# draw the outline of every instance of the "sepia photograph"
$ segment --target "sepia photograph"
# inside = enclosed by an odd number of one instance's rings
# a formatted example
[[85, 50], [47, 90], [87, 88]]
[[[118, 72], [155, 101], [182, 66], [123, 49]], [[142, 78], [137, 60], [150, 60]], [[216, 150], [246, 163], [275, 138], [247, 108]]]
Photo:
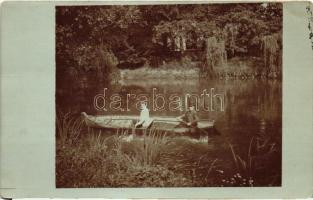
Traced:
[[283, 7], [281, 3], [236, 3], [198, 4], [113, 5], [55, 6], [55, 63], [56, 67], [55, 80], [55, 180], [56, 188], [124, 188], [163, 187], [282, 187], [282, 20]]

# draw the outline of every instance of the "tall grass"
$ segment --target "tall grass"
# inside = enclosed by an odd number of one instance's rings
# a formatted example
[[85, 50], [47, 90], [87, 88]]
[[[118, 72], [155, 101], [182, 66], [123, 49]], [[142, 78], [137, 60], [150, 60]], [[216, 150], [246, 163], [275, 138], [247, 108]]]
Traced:
[[268, 139], [260, 143], [259, 139], [253, 137], [250, 141], [248, 150], [246, 156], [243, 156], [236, 152], [233, 145], [229, 144], [234, 165], [233, 177], [228, 178], [223, 180], [223, 186], [245, 186], [264, 185], [265, 183], [271, 185], [279, 185], [281, 180], [278, 180], [277, 177], [281, 177], [281, 171], [280, 167], [279, 160], [276, 159], [280, 157], [280, 153], [275, 147], [275, 143], [270, 143]]
[[231, 151], [234, 163], [238, 172], [245, 175], [247, 177], [251, 177], [253, 174], [254, 169], [253, 160], [254, 159], [252, 155], [251, 156], [252, 149], [253, 137], [250, 141], [247, 157], [246, 159], [243, 159], [240, 155], [236, 153], [232, 145], [230, 144], [229, 144]]
[[62, 143], [62, 144], [70, 142], [71, 143], [77, 140], [81, 133], [83, 125], [83, 120], [79, 117], [73, 117], [73, 114], [69, 113], [71, 112], [66, 113], [59, 112], [56, 116], [56, 136], [58, 139], [58, 141]]
[[141, 137], [135, 137], [131, 142], [123, 139], [128, 133], [127, 131], [120, 131], [115, 134], [110, 136], [106, 136], [107, 132], [93, 131], [84, 128], [83, 123], [80, 118], [74, 118], [69, 114], [65, 114], [57, 117], [56, 173], [56, 183], [57, 187], [119, 187], [126, 186], [130, 187], [137, 186], [181, 186], [188, 183], [181, 174], [176, 174], [158, 163], [160, 157], [168, 142], [167, 136], [154, 130], [147, 132]]
[[143, 135], [142, 140], [142, 142], [137, 143], [137, 144], [133, 152], [133, 155], [130, 156], [126, 154], [125, 155], [126, 160], [133, 166], [138, 166], [142, 167], [151, 166], [156, 166], [158, 162], [163, 150], [168, 143], [168, 137], [164, 134], [163, 134], [156, 130], [149, 130]]
[[[264, 161], [257, 159], [256, 151], [268, 154], [275, 152], [272, 146], [268, 148], [264, 146], [270, 146], [270, 142], [255, 148], [254, 139], [250, 141], [247, 156], [242, 156], [237, 153], [232, 145], [230, 145], [231, 155], [223, 160], [217, 157], [221, 152], [214, 153], [215, 145], [209, 145], [204, 143], [191, 141], [182, 137], [172, 137], [159, 131], [153, 130], [145, 131], [140, 137], [125, 130], [120, 130], [111, 133], [106, 131], [86, 128], [81, 118], [72, 115], [68, 113], [57, 117], [56, 152], [56, 186], [65, 188], [72, 187], [180, 187], [187, 186], [191, 187], [200, 186], [218, 186], [224, 176], [224, 182], [220, 185], [227, 186], [252, 186], [259, 161], [260, 163]], [[228, 159], [232, 159], [235, 167], [234, 173], [234, 177], [227, 177], [233, 172], [224, 172], [224, 170], [231, 169], [231, 160]], [[279, 178], [279, 174], [275, 173], [272, 181]], [[274, 162], [270, 161], [270, 167]]]

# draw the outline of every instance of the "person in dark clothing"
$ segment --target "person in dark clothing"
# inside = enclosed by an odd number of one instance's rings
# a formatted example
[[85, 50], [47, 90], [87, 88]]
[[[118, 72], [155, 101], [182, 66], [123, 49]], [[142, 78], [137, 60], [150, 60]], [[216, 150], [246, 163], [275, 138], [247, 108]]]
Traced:
[[185, 126], [192, 127], [197, 127], [197, 123], [199, 120], [199, 118], [196, 111], [194, 106], [192, 105], [190, 105], [188, 109], [184, 114], [184, 115], [178, 117], [178, 121], [179, 119]]

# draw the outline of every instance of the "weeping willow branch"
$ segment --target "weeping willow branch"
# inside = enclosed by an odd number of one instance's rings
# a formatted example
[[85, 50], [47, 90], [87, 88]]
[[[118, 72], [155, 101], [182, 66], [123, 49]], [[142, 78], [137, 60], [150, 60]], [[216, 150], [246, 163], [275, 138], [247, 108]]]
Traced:
[[270, 70], [271, 71], [277, 71], [278, 69], [277, 62], [280, 57], [279, 52], [280, 54], [280, 49], [278, 41], [279, 39], [279, 35], [277, 34], [271, 34], [273, 35], [268, 35], [263, 37], [262, 39], [262, 43], [261, 47], [263, 50], [263, 52], [264, 66]]
[[227, 62], [227, 55], [225, 47], [225, 41], [223, 40], [218, 41], [216, 37], [214, 36], [206, 39], [205, 44], [206, 44], [205, 53], [205, 57], [204, 64], [202, 68], [202, 72], [206, 73], [206, 75], [212, 76], [213, 74], [213, 68], [219, 65], [225, 65]]

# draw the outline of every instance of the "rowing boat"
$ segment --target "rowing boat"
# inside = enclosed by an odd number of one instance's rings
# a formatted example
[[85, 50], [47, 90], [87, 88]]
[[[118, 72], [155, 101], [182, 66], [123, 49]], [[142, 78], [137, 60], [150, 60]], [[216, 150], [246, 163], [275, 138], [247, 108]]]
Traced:
[[[84, 111], [82, 115], [85, 122], [88, 127], [96, 128], [115, 129], [155, 129], [157, 130], [178, 133], [186, 133], [192, 131], [190, 130], [195, 128], [195, 127], [182, 126], [182, 122], [175, 117], [152, 117], [152, 122], [148, 127], [142, 128], [135, 128], [135, 124], [139, 119], [139, 117], [134, 115], [97, 115], [95, 116], [86, 114]], [[206, 131], [214, 127], [214, 121], [212, 120], [203, 119], [198, 121], [196, 128], [201, 130], [202, 131]]]

